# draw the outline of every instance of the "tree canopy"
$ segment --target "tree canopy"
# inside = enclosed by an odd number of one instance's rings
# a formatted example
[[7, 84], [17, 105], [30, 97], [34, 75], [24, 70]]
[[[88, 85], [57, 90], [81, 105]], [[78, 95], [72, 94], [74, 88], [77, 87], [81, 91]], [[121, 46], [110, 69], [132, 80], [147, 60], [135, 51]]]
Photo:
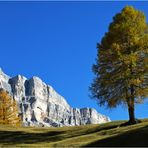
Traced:
[[21, 120], [19, 116], [18, 118], [18, 107], [16, 101], [11, 98], [9, 94], [5, 91], [1, 89], [0, 92], [0, 124], [6, 124], [16, 126], [20, 126], [21, 124]]
[[101, 41], [102, 42], [97, 44], [98, 52], [96, 62], [93, 66], [93, 70], [95, 77], [92, 84], [90, 88], [92, 93], [92, 97], [97, 99], [98, 103], [101, 105], [106, 105], [110, 108], [115, 107], [120, 104], [127, 104], [129, 113], [130, 121], [135, 122], [134, 111], [134, 103], [142, 103], [144, 99], [148, 96], [148, 26], [146, 22], [146, 18], [143, 12], [137, 10], [131, 6], [127, 6], [122, 9], [122, 11], [114, 16], [112, 23], [110, 23], [108, 31], [104, 36]]

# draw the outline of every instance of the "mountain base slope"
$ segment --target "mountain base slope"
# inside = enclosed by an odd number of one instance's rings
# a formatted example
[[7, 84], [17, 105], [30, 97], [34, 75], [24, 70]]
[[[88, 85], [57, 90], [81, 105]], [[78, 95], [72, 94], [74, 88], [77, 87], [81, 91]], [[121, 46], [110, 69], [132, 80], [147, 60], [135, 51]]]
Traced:
[[27, 147], [40, 147], [38, 146], [45, 147], [49, 146], [52, 147], [60, 147], [58, 146], [67, 147], [73, 146], [79, 147], [77, 146], [89, 147], [94, 146], [92, 147], [101, 146], [148, 146], [148, 139], [147, 141], [148, 133], [148, 119], [143, 119], [141, 123], [135, 125], [125, 126], [119, 126], [122, 124], [127, 121], [116, 121], [99, 125], [87, 125], [83, 126], [67, 127], [61, 127], [57, 128], [53, 127], [45, 127], [41, 128], [37, 127], [23, 127], [17, 128], [8, 126], [0, 125], [0, 147], [4, 146], [5, 147], [15, 146], [20, 147], [22, 146]]

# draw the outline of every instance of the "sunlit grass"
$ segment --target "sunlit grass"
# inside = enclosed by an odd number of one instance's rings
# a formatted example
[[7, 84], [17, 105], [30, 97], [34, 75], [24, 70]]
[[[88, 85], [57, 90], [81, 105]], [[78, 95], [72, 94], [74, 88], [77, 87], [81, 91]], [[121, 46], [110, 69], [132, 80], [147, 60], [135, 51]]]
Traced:
[[126, 121], [116, 121], [99, 125], [88, 125], [84, 126], [66, 127], [55, 128], [53, 127], [48, 128], [46, 127], [40, 128], [42, 127], [21, 127], [19, 128], [1, 125], [0, 126], [0, 146], [15, 146], [19, 147], [23, 146], [32, 147], [48, 147], [46, 146], [55, 147], [60, 147], [58, 146], [66, 147], [91, 146], [148, 146], [148, 139], [147, 141], [148, 133], [148, 119], [144, 119], [141, 123], [134, 125], [130, 126], [126, 126], [120, 127], [121, 124], [125, 122]]

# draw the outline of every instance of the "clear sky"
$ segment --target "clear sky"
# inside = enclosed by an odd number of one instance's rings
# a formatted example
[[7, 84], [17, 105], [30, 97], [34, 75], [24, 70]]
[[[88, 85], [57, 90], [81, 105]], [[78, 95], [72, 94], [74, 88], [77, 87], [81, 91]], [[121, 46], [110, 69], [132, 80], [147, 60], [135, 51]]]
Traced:
[[[99, 112], [109, 116], [112, 120], [127, 119], [128, 115], [126, 108], [119, 107], [112, 110], [106, 110], [106, 107], [99, 107], [96, 102], [89, 97], [90, 92], [88, 90], [94, 76], [91, 70], [92, 65], [95, 61], [96, 55], [97, 54], [96, 43], [100, 41], [104, 34], [108, 29], [108, 24], [112, 21], [112, 17], [118, 12], [120, 12], [123, 7], [127, 5], [131, 5], [144, 12], [148, 21], [148, 2], [0, 2], [0, 66], [4, 72], [11, 76], [19, 74], [23, 75], [29, 78], [35, 75], [39, 77], [48, 84], [54, 87], [57, 92], [66, 98], [67, 102], [73, 107], [93, 107]], [[136, 108], [136, 116], [140, 118], [148, 117], [148, 102], [143, 105], [138, 105]]]

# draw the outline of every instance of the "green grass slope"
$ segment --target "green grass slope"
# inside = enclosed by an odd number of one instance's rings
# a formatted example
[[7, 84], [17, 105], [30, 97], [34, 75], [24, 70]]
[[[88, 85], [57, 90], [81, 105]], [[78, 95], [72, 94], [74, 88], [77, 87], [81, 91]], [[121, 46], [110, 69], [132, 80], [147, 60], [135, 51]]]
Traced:
[[7, 126], [0, 125], [0, 147], [33, 147], [81, 147], [88, 147], [95, 146], [93, 147], [102, 146], [148, 146], [148, 119], [144, 119], [141, 123], [134, 125], [122, 127], [120, 127], [120, 124], [124, 123], [126, 121], [116, 121], [104, 124], [98, 125], [91, 125], [72, 127], [50, 128], [37, 128], [30, 127], [18, 128]]

